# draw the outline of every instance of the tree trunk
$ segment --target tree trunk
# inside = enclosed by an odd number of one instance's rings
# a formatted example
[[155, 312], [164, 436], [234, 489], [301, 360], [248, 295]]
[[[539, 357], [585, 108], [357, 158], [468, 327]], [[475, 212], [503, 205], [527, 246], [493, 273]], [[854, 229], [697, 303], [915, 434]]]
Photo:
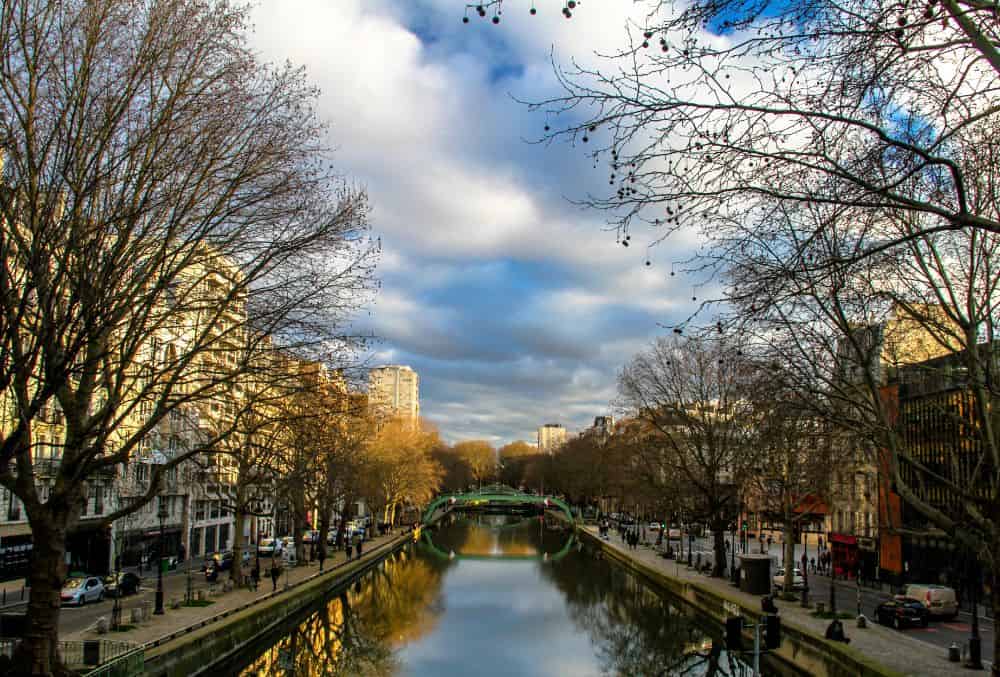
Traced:
[[724, 576], [724, 572], [727, 559], [727, 554], [725, 542], [725, 529], [726, 523], [723, 518], [716, 516], [712, 521], [711, 527], [713, 534], [713, 543], [714, 557], [712, 574], [715, 578]]
[[[993, 652], [994, 660], [992, 666], [991, 674], [995, 677], [1000, 677], [1000, 661], [996, 660], [996, 656], [1000, 656], [1000, 632], [993, 632]], [[991, 601], [993, 614], [993, 618], [998, 618], [997, 614], [1000, 613], [1000, 587], [994, 583], [991, 587]], [[993, 568], [991, 580], [994, 582], [1000, 580], [1000, 566], [997, 565], [1000, 561], [997, 557], [998, 549], [994, 547], [993, 563], [992, 568]]]
[[319, 534], [319, 542], [317, 550], [317, 554], [321, 559], [325, 559], [327, 554], [327, 540], [330, 527], [330, 509], [321, 507], [318, 520]]
[[33, 545], [29, 578], [31, 588], [26, 618], [27, 622], [26, 632], [15, 656], [15, 674], [48, 675], [73, 674], [62, 667], [58, 652], [58, 632], [61, 600], [59, 596], [68, 571], [65, 561], [67, 526], [67, 517], [49, 514], [46, 519], [30, 519]]
[[296, 557], [295, 566], [305, 563], [305, 556], [303, 544], [303, 531], [306, 521], [302, 519], [298, 511], [293, 511], [293, 533], [295, 553]]
[[232, 551], [234, 559], [231, 571], [231, 579], [238, 587], [244, 579], [244, 573], [242, 561], [243, 540], [243, 523], [246, 517], [246, 512], [243, 507], [243, 501], [239, 491], [238, 492], [236, 503], [234, 510], [234, 521], [235, 519]]
[[783, 533], [784, 545], [783, 549], [784, 571], [783, 592], [788, 593], [793, 591], [794, 587], [794, 569], [796, 564], [794, 552], [793, 527], [794, 526], [790, 508], [786, 506], [783, 527]]

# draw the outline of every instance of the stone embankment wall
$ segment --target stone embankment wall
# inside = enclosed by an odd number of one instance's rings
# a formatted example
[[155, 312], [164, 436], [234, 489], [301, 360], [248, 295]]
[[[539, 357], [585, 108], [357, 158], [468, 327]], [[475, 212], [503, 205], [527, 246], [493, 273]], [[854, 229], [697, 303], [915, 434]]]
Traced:
[[[773, 652], [770, 660], [780, 662], [793, 671], [818, 677], [899, 677], [897, 673], [875, 663], [848, 645], [827, 640], [786, 623], [782, 623], [782, 647]], [[746, 602], [708, 585], [671, 576], [666, 572], [628, 556], [585, 529], [578, 527], [578, 534], [589, 542], [598, 546], [608, 558], [645, 577], [697, 611], [706, 615], [723, 625], [733, 609], [738, 609], [748, 624], [757, 623], [763, 614], [760, 609], [749, 607]], [[753, 646], [752, 634], [745, 633], [744, 646]], [[776, 666], [781, 672], [783, 666]]]
[[329, 593], [351, 583], [357, 577], [412, 540], [412, 534], [406, 533], [368, 553], [358, 560], [303, 582], [279, 595], [261, 601], [226, 618], [205, 626], [146, 651], [145, 660], [145, 674], [157, 677], [191, 676], [211, 673], [214, 666], [227, 662], [249, 647], [255, 640], [274, 630]]

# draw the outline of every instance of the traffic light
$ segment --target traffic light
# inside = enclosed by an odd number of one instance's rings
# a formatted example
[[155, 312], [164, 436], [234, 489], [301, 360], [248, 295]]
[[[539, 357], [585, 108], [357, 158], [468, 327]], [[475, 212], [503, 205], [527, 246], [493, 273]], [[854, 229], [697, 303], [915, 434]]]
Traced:
[[781, 627], [780, 616], [776, 615], [765, 615], [765, 645], [767, 649], [776, 649], [780, 647], [781, 641]]
[[736, 617], [728, 617], [726, 620], [726, 634], [725, 638], [726, 644], [727, 651], [743, 651], [743, 639], [742, 635], [743, 625], [743, 618], [738, 616]]

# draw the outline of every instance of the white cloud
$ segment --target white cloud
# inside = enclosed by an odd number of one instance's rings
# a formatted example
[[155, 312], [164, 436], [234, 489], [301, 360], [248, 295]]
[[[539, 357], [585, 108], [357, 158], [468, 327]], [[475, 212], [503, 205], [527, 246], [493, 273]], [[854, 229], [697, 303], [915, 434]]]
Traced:
[[[549, 58], [554, 44], [558, 57], [594, 61], [593, 51], [609, 52], [621, 43], [626, 15], [642, 11], [630, 0], [583, 4], [568, 22], [552, 4], [530, 18], [525, 3], [509, 2], [500, 27], [475, 19], [467, 26], [461, 24], [462, 4], [447, 0], [412, 3], [399, 0], [263, 0], [255, 11], [254, 43], [266, 61], [301, 63], [320, 90], [319, 113], [330, 122], [337, 166], [367, 186], [374, 207], [373, 225], [383, 244], [381, 293], [362, 325], [385, 338], [370, 357], [373, 362], [408, 362], [421, 373], [422, 410], [451, 440], [467, 436], [497, 440], [532, 439], [537, 424], [560, 419], [572, 428], [584, 426], [614, 398], [615, 372], [635, 345], [643, 346], [669, 316], [687, 316], [691, 293], [683, 276], [669, 277], [670, 264], [698, 243], [692, 235], [652, 252], [649, 268], [640, 232], [627, 249], [615, 243], [615, 233], [603, 230], [603, 217], [566, 201], [608, 187], [603, 168], [594, 170], [579, 147], [526, 145], [521, 139], [538, 136], [544, 119], [508, 97], [508, 92], [534, 100], [556, 91]], [[520, 279], [526, 272], [511, 263], [529, 267], [533, 280]]]

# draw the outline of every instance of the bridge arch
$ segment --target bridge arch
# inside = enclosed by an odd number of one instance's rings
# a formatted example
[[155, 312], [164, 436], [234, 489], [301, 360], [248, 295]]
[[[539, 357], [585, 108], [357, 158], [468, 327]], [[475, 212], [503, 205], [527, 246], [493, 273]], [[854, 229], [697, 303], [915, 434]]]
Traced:
[[429, 524], [435, 513], [438, 509], [443, 507], [447, 508], [468, 507], [483, 505], [495, 505], [514, 504], [542, 506], [546, 509], [557, 509], [563, 512], [570, 524], [575, 524], [575, 518], [569, 505], [559, 498], [551, 496], [539, 496], [518, 491], [504, 485], [493, 485], [474, 492], [448, 494], [437, 497], [428, 506], [423, 515], [422, 524]]

